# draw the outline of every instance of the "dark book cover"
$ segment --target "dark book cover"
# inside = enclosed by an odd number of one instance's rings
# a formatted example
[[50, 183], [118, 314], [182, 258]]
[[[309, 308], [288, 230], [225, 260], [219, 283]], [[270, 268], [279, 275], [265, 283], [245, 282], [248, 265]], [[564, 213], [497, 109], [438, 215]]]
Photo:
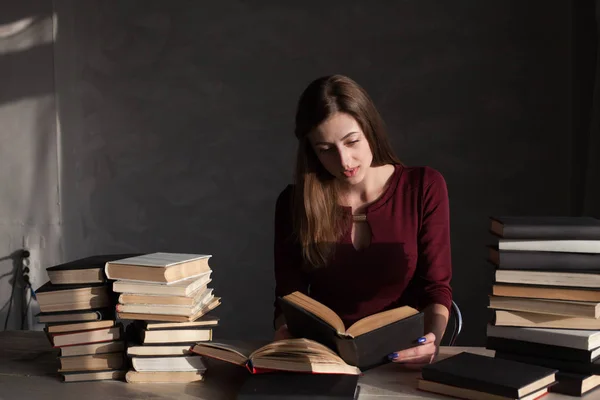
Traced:
[[562, 272], [595, 273], [600, 273], [600, 254], [592, 253], [559, 252], [533, 251], [499, 250], [497, 245], [489, 245], [489, 257], [488, 261], [500, 269], [513, 270], [549, 271]]
[[47, 268], [47, 271], [60, 271], [73, 270], [95, 268], [104, 268], [107, 262], [141, 255], [143, 254], [136, 253], [134, 254], [118, 254], [96, 255], [87, 257], [80, 259], [74, 260]]
[[[81, 310], [50, 312], [40, 312], [35, 315], [35, 317], [45, 317], [49, 318], [56, 317], [61, 319], [46, 323], [71, 323], [115, 319], [115, 312], [114, 307], [108, 307], [106, 308], [86, 310]], [[91, 318], [79, 319], [79, 315], [90, 314]]]
[[54, 285], [49, 281], [48, 281], [36, 290], [35, 289], [36, 294], [40, 293], [55, 292], [65, 291], [78, 289], [91, 288], [105, 288], [105, 290], [112, 290], [109, 283], [104, 283], [82, 284], [72, 284], [58, 285]]
[[424, 313], [419, 313], [412, 316], [364, 334], [354, 338], [350, 338], [335, 336], [335, 340], [338, 353], [346, 363], [357, 366], [363, 371], [371, 369], [389, 362], [388, 355], [394, 352], [417, 346], [419, 346], [418, 339], [424, 335]]
[[600, 377], [595, 375], [578, 374], [563, 372], [559, 371], [557, 375], [557, 384], [548, 389], [551, 392], [563, 394], [571, 396], [577, 396], [579, 397], [595, 389], [597, 389], [600, 384]]
[[274, 373], [254, 375], [249, 375], [242, 385], [236, 398], [238, 400], [275, 400], [279, 399], [294, 400], [356, 400], [359, 394], [358, 375], [328, 374]]
[[422, 379], [440, 383], [507, 397], [518, 398], [528, 393], [518, 394], [521, 389], [533, 383], [556, 373], [556, 369], [549, 368], [480, 355], [466, 352], [458, 354], [425, 366], [422, 370]]
[[590, 363], [585, 363], [574, 361], [562, 360], [554, 358], [526, 355], [515, 353], [496, 351], [494, 358], [514, 361], [556, 369], [565, 372], [594, 375], [600, 374], [600, 359]]
[[420, 313], [353, 338], [340, 336], [334, 329], [322, 320], [303, 309], [280, 298], [280, 304], [290, 333], [294, 336], [314, 340], [330, 348], [338, 354], [347, 364], [355, 366], [364, 371], [389, 362], [388, 355], [394, 352], [417, 346], [417, 339], [424, 335], [424, 314]]
[[500, 237], [507, 239], [568, 240], [600, 240], [600, 220], [592, 217], [547, 216], [505, 216], [501, 217], [490, 217], [492, 224], [496, 221], [502, 225]]
[[497, 351], [510, 353], [560, 359], [558, 360], [572, 361], [584, 363], [590, 363], [599, 358], [598, 354], [592, 359], [593, 353], [591, 350], [586, 350], [553, 345], [530, 342], [520, 340], [487, 336], [486, 348]]

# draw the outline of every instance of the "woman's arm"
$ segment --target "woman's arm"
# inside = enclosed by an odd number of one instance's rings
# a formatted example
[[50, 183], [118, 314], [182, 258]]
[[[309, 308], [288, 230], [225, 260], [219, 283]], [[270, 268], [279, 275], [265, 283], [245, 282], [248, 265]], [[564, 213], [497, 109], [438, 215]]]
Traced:
[[[446, 315], [448, 315], [451, 307], [452, 297], [452, 290], [450, 284], [452, 276], [452, 268], [450, 234], [449, 198], [446, 183], [442, 175], [438, 172], [430, 168], [425, 168], [423, 180], [423, 188], [420, 202], [421, 206], [420, 225], [418, 235], [418, 255], [417, 266], [412, 284], [417, 288], [417, 301], [421, 310], [437, 304], [446, 308]], [[441, 326], [441, 322], [437, 322], [434, 326]]]
[[416, 366], [431, 362], [436, 355], [447, 325], [452, 299], [452, 291], [450, 285], [452, 274], [450, 242], [449, 203], [446, 182], [440, 173], [430, 168], [424, 168], [423, 175], [421, 196], [419, 200], [420, 208], [420, 223], [418, 235], [418, 257], [416, 270], [411, 282], [418, 308], [425, 313], [424, 329], [426, 335], [419, 341], [421, 345], [389, 355], [396, 362], [412, 363]]
[[435, 339], [436, 355], [443, 336], [446, 329], [449, 317], [449, 311], [443, 304], [431, 304], [424, 309], [424, 315], [425, 319], [424, 324], [425, 333], [430, 332], [435, 335]]

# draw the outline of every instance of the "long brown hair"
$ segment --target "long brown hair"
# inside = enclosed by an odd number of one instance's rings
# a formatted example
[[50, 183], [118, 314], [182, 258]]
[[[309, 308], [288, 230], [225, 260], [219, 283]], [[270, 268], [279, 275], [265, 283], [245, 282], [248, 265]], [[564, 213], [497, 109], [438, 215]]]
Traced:
[[373, 155], [372, 167], [388, 164], [401, 164], [394, 154], [385, 129], [384, 123], [372, 100], [364, 89], [353, 80], [343, 75], [333, 75], [319, 78], [309, 84], [300, 97], [297, 108], [295, 134], [299, 141], [295, 173], [295, 187], [293, 205], [294, 229], [302, 246], [304, 260], [313, 267], [325, 266], [333, 253], [334, 245], [348, 226], [348, 220], [343, 218], [342, 209], [338, 202], [338, 189], [335, 177], [324, 168], [314, 151], [308, 139], [308, 134], [323, 122], [337, 112], [347, 113], [356, 119], [365, 135]]

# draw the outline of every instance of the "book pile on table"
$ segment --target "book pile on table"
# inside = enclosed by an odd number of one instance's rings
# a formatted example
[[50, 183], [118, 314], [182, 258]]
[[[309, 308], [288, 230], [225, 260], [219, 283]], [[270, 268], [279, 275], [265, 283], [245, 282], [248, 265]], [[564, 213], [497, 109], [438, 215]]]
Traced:
[[122, 327], [115, 319], [113, 294], [104, 274], [104, 266], [106, 262], [126, 256], [127, 255], [99, 255], [76, 260], [47, 268], [47, 272], [50, 280], [36, 290], [36, 297], [41, 310], [36, 316], [39, 323], [46, 325], [44, 330], [51, 345], [59, 350], [59, 373], [65, 382], [125, 379], [125, 345], [122, 339], [123, 331]]
[[495, 267], [495, 281], [489, 300], [489, 308], [494, 309], [494, 320], [487, 327], [487, 348], [495, 351], [495, 357], [553, 368], [559, 371], [557, 375], [558, 384], [551, 387], [550, 391], [580, 396], [600, 385], [600, 220], [589, 217], [513, 217], [491, 217], [490, 230], [496, 237], [498, 244], [489, 247], [489, 260]]
[[108, 278], [113, 280], [113, 291], [120, 293], [116, 307], [116, 312], [119, 319], [132, 321], [127, 328], [127, 353], [131, 360], [131, 367], [124, 378], [130, 383], [171, 382], [185, 383], [202, 380], [206, 368], [201, 357], [189, 351], [195, 343], [212, 340], [212, 329], [218, 325], [218, 319], [207, 314], [220, 305], [220, 298], [214, 296], [213, 289], [208, 287], [212, 271], [208, 263], [210, 255], [166, 253], [153, 253], [106, 263], [105, 271]]

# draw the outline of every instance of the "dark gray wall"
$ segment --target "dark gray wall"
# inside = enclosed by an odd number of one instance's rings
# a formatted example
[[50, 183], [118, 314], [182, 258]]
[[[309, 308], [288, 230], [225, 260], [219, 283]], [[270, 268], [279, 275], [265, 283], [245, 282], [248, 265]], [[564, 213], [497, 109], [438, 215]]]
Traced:
[[223, 320], [217, 337], [271, 337], [273, 210], [277, 195], [291, 179], [296, 144], [293, 135], [294, 106], [301, 91], [314, 77], [337, 72], [351, 76], [368, 90], [386, 120], [397, 153], [406, 164], [433, 166], [447, 178], [451, 205], [455, 300], [462, 306], [466, 324], [459, 344], [482, 344], [488, 315], [486, 304], [494, 273], [485, 260], [489, 214], [565, 214], [569, 212], [570, 157], [568, 85], [568, 1], [382, 1], [378, 2], [306, 1], [294, 6], [284, 2], [92, 1], [55, 0], [58, 23], [55, 59], [61, 133], [61, 197], [65, 259], [106, 252], [151, 251], [204, 252], [213, 254], [214, 291], [224, 302], [216, 312]]

